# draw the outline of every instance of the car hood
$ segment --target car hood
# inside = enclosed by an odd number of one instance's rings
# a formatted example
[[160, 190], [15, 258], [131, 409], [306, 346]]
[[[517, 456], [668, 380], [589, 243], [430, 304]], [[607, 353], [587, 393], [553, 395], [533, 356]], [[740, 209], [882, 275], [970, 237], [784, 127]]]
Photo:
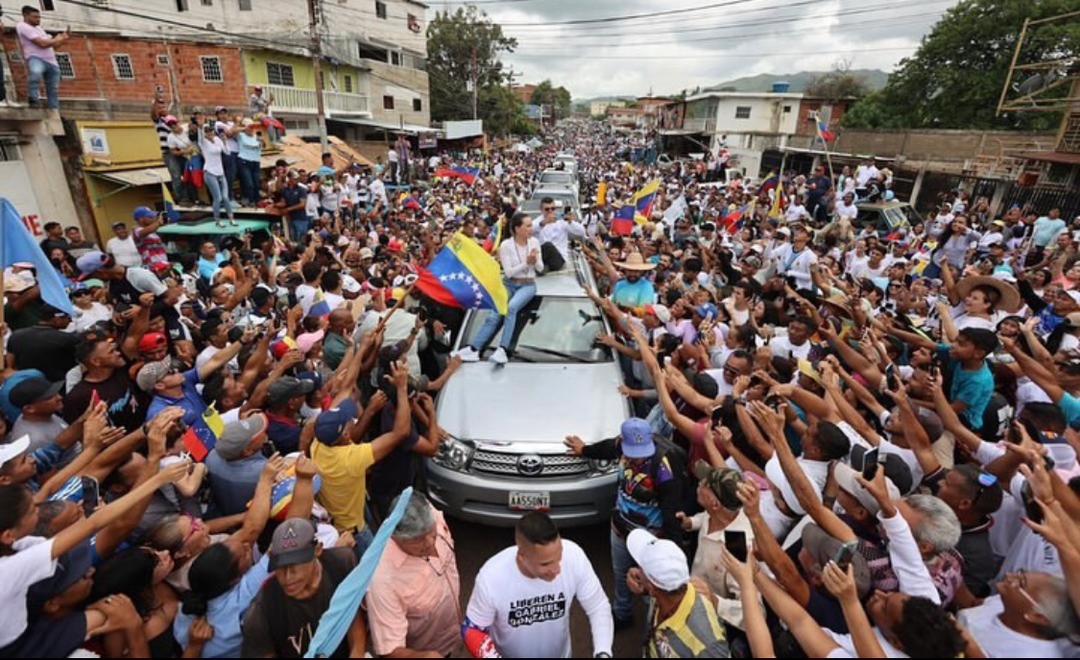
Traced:
[[618, 435], [621, 424], [629, 415], [627, 401], [617, 390], [622, 378], [616, 363], [579, 364], [511, 363], [498, 368], [487, 362], [464, 364], [443, 387], [437, 403], [439, 425], [456, 438], [486, 443], [531, 443], [534, 450], [559, 451], [566, 435], [576, 435], [589, 443]]

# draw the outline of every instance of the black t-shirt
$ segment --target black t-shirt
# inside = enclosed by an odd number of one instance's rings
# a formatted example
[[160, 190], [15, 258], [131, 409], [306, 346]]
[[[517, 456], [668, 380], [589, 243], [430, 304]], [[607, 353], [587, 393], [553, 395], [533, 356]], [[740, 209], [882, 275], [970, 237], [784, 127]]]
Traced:
[[8, 351], [15, 356], [16, 369], [37, 369], [43, 372], [48, 380], [55, 382], [64, 380], [67, 372], [77, 364], [73, 353], [80, 339], [73, 333], [67, 333], [48, 326], [36, 326], [13, 331], [8, 344]]
[[[411, 422], [410, 434], [405, 440], [394, 448], [390, 453], [371, 468], [368, 475], [368, 490], [375, 502], [387, 505], [406, 488], [415, 483], [417, 466], [413, 449], [419, 440], [419, 435], [415, 422]], [[388, 433], [393, 427], [397, 408], [389, 402], [380, 412], [380, 433]], [[380, 514], [386, 515], [386, 511], [380, 510]]]
[[[351, 549], [335, 548], [323, 551], [320, 560], [323, 570], [318, 592], [306, 601], [300, 601], [287, 597], [275, 578], [269, 579], [263, 586], [259, 594], [244, 618], [242, 656], [249, 658], [277, 657], [284, 658], [300, 658], [304, 656], [322, 616], [328, 609], [333, 592], [357, 562]], [[349, 646], [347, 637], [330, 657], [339, 658], [349, 658]]]
[[133, 432], [143, 424], [150, 399], [131, 381], [127, 368], [119, 368], [107, 379], [100, 382], [90, 382], [84, 379], [74, 386], [64, 399], [63, 417], [70, 424], [86, 410], [95, 390], [107, 406], [107, 412], [111, 425], [124, 428], [129, 432]]
[[126, 278], [109, 281], [109, 288], [110, 296], [114, 302], [122, 302], [131, 305], [135, 305], [139, 303], [139, 297], [142, 293], [131, 284]]

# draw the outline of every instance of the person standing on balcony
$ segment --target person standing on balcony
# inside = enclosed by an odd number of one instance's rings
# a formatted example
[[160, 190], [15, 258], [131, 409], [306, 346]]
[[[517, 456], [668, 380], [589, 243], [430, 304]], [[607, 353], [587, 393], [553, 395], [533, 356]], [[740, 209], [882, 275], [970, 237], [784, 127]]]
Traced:
[[23, 21], [18, 24], [16, 28], [21, 48], [28, 72], [28, 102], [31, 107], [39, 107], [39, 88], [43, 79], [45, 84], [48, 109], [59, 109], [59, 94], [60, 70], [54, 49], [55, 46], [61, 45], [70, 39], [70, 28], [64, 32], [52, 37], [40, 27], [41, 14], [38, 8], [27, 5], [22, 8]]
[[[265, 94], [262, 86], [258, 85], [253, 87], [253, 92], [249, 98], [249, 112], [257, 122], [263, 117], [272, 117], [271, 106], [275, 100], [273, 93]], [[276, 143], [280, 139], [277, 128], [272, 124], [267, 124], [270, 140]]]
[[213, 125], [206, 123], [203, 128], [203, 133], [200, 137], [199, 146], [205, 160], [204, 171], [205, 181], [212, 198], [213, 215], [219, 227], [225, 226], [222, 214], [223, 209], [231, 224], [236, 225], [233, 210], [228, 198], [228, 188], [224, 158], [227, 153], [227, 148], [221, 137], [217, 133]]

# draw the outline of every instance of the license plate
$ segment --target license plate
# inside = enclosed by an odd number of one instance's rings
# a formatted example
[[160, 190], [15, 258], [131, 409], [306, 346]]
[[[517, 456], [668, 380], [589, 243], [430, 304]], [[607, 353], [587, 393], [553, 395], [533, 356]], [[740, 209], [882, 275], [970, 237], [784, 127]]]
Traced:
[[550, 492], [526, 492], [514, 491], [509, 493], [509, 507], [511, 510], [524, 511], [545, 511], [550, 509]]

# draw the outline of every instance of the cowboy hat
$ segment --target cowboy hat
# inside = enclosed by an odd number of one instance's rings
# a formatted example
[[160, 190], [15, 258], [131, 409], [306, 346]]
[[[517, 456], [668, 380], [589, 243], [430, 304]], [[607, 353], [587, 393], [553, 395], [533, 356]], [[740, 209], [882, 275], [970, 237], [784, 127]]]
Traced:
[[957, 295], [963, 300], [975, 287], [984, 286], [997, 290], [1000, 296], [999, 302], [995, 305], [995, 309], [1013, 313], [1020, 309], [1022, 302], [1017, 288], [998, 278], [989, 276], [968, 276], [957, 282], [955, 290]]
[[833, 290], [828, 297], [818, 299], [820, 303], [829, 305], [837, 312], [841, 315], [846, 317], [851, 318], [852, 312], [850, 305], [850, 297], [839, 291]]
[[630, 270], [647, 271], [655, 268], [655, 264], [646, 263], [644, 259], [640, 253], [635, 252], [628, 254], [626, 261], [615, 263], [620, 268], [626, 270]]

